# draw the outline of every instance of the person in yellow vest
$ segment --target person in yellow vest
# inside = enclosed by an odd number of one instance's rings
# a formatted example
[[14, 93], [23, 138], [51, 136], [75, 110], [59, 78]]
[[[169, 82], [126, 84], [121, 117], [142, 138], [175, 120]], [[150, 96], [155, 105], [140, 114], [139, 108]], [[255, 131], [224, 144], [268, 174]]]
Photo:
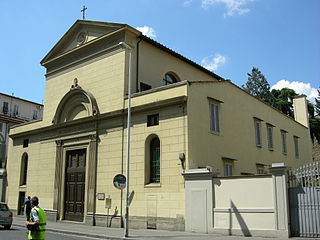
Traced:
[[30, 215], [30, 221], [25, 223], [29, 231], [28, 235], [28, 239], [39, 240], [44, 240], [45, 238], [46, 224], [46, 215], [43, 209], [38, 206], [39, 202], [39, 201], [38, 197], [34, 196], [31, 200], [31, 205], [32, 207]]

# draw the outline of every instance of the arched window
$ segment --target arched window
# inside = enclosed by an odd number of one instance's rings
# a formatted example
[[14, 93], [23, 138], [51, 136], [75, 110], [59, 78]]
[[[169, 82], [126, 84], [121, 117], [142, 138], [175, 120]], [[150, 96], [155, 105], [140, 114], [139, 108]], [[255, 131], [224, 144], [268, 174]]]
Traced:
[[28, 162], [28, 155], [29, 154], [25, 153], [22, 155], [21, 162], [20, 179], [20, 186], [25, 185], [26, 185], [27, 181]]
[[178, 82], [178, 79], [174, 74], [170, 73], [166, 73], [163, 80], [163, 85], [168, 85]]
[[153, 138], [150, 143], [150, 183], [156, 183], [160, 182], [160, 141], [158, 137], [154, 138]]
[[81, 118], [98, 115], [99, 111], [96, 100], [92, 94], [78, 87], [79, 88], [73, 88], [66, 94], [64, 96], [61, 100], [56, 110], [54, 118], [52, 122], [55, 124], [57, 124]]

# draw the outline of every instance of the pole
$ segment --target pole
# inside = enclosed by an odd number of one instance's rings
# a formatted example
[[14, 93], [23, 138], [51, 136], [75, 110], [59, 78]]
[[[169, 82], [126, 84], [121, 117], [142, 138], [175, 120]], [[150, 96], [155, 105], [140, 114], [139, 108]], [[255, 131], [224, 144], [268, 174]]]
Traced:
[[128, 83], [128, 102], [127, 123], [127, 137], [126, 166], [126, 203], [125, 224], [125, 237], [129, 237], [129, 193], [130, 195], [129, 186], [129, 176], [130, 156], [130, 137], [131, 117], [131, 50], [132, 48], [127, 44], [123, 42], [120, 42], [119, 45], [129, 50], [129, 56]]

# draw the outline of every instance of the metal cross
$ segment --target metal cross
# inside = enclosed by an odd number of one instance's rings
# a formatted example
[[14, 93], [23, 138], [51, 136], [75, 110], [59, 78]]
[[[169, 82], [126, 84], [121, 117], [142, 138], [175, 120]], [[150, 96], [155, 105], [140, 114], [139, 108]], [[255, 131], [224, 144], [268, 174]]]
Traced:
[[80, 11], [83, 12], [83, 21], [85, 18], [85, 11], [88, 9], [84, 6], [83, 5], [83, 9]]

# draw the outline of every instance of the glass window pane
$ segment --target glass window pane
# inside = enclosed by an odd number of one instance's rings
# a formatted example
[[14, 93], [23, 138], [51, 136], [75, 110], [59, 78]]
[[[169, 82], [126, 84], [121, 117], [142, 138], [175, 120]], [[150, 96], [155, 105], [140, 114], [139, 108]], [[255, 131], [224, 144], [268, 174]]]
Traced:
[[155, 138], [151, 141], [150, 146], [150, 182], [160, 182], [160, 142], [159, 138]]

